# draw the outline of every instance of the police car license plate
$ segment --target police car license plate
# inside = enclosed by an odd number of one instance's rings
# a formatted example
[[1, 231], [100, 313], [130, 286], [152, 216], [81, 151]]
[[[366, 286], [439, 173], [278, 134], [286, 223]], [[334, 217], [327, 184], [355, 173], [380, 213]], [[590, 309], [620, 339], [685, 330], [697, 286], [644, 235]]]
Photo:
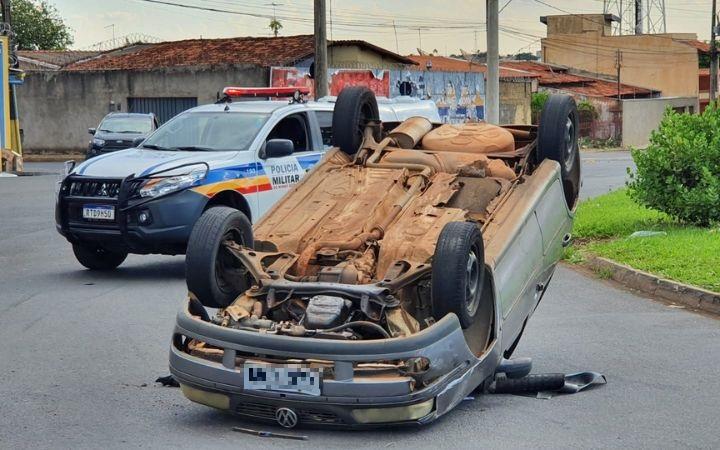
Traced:
[[82, 213], [83, 219], [104, 220], [115, 220], [115, 207], [108, 205], [83, 205]]
[[271, 365], [250, 363], [244, 365], [243, 376], [245, 390], [262, 390], [292, 392], [316, 396], [320, 395], [321, 374], [319, 369], [313, 369], [299, 365], [292, 364], [284, 365]]

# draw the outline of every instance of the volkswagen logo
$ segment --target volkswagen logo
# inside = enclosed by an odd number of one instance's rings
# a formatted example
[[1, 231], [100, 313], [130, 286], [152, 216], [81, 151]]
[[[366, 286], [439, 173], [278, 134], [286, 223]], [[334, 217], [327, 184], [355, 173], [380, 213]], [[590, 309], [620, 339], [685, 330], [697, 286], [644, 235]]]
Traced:
[[276, 409], [275, 416], [276, 420], [279, 425], [286, 428], [292, 428], [296, 426], [298, 422], [298, 417], [296, 413], [292, 409], [284, 407]]

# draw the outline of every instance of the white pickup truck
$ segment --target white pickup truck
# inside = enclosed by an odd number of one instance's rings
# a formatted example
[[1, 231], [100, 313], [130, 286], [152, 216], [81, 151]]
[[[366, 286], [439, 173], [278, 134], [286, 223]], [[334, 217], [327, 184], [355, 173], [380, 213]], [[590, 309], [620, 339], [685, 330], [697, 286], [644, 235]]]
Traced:
[[[146, 254], [183, 254], [195, 222], [210, 208], [223, 206], [236, 209], [244, 214], [247, 229], [257, 220], [319, 161], [332, 142], [332, 116], [336, 99], [328, 97], [315, 102], [305, 102], [297, 88], [225, 88], [223, 98], [216, 103], [197, 107], [182, 113], [166, 123], [145, 139], [134, 143], [136, 147], [99, 156], [73, 167], [61, 183], [56, 208], [56, 229], [72, 244], [75, 256], [84, 267], [96, 270], [110, 270], [120, 265], [129, 253]], [[379, 107], [380, 118], [386, 126], [399, 123], [412, 116], [422, 116], [438, 123], [440, 119], [434, 102], [402, 97], [393, 100], [381, 99]], [[256, 101], [232, 101], [250, 97]], [[279, 97], [293, 97], [290, 102]], [[274, 100], [257, 99], [263, 96]]]

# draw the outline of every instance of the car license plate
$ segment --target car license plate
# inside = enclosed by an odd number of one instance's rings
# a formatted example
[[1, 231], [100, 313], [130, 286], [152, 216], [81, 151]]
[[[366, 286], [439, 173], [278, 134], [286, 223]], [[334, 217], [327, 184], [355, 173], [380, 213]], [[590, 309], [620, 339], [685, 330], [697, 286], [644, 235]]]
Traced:
[[316, 396], [321, 394], [320, 388], [321, 374], [319, 369], [313, 369], [299, 365], [292, 364], [284, 365], [276, 365], [256, 364], [245, 364], [243, 373], [244, 387], [247, 390], [262, 390], [292, 392]]
[[84, 205], [82, 211], [82, 216], [84, 219], [101, 220], [115, 220], [115, 207], [108, 205]]

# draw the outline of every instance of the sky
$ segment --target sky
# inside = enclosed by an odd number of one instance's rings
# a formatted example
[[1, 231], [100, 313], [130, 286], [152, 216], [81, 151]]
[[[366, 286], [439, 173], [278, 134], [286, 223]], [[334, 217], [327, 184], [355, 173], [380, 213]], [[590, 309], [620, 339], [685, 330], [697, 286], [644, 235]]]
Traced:
[[[282, 25], [281, 35], [312, 34], [313, 0], [159, 0], [168, 2], [234, 11], [250, 15], [222, 13], [189, 9], [137, 0], [49, 0], [72, 29], [75, 37], [74, 49], [89, 49], [97, 43], [132, 34], [140, 34], [159, 40], [272, 35], [268, 26], [271, 15], [276, 14]], [[485, 0], [327, 0], [328, 10], [328, 37], [336, 39], [362, 39], [402, 54], [417, 53], [416, 48], [446, 54], [485, 49]], [[603, 8], [603, 0], [509, 0], [499, 0], [501, 9], [507, 3], [500, 15], [500, 52], [506, 54], [539, 50], [539, 38], [545, 36], [545, 27], [539, 20], [540, 16], [569, 13], [600, 13]], [[711, 0], [665, 0], [667, 12], [667, 31], [696, 33], [701, 40], [709, 40]]]

